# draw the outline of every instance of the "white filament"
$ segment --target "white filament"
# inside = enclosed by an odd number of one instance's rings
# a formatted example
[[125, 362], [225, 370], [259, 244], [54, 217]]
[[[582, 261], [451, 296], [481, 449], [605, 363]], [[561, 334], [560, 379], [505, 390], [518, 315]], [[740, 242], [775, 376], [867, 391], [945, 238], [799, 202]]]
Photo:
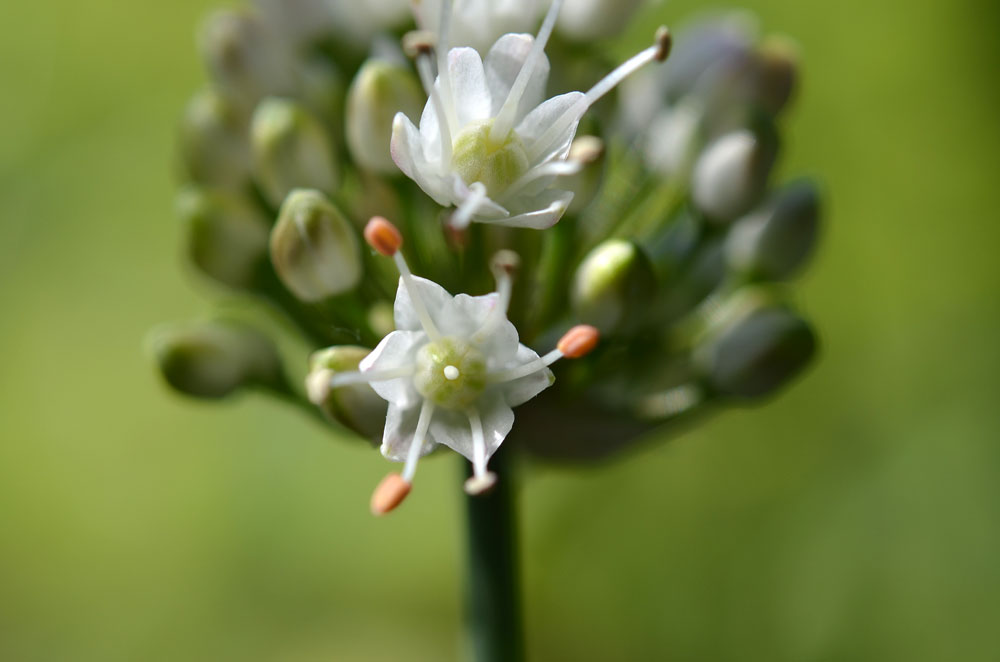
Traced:
[[425, 399], [422, 405], [413, 438], [409, 449], [401, 476], [407, 483], [411, 483], [415, 474], [416, 468], [434, 409], [434, 405], [430, 401]]

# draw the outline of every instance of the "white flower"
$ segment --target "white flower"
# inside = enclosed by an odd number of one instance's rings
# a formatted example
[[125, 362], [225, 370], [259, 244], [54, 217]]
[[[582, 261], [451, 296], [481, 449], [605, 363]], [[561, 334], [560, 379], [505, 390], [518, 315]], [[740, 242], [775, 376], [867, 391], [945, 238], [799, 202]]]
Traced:
[[471, 495], [489, 489], [497, 478], [487, 470], [487, 463], [510, 431], [514, 421], [512, 408], [529, 400], [553, 383], [554, 377], [547, 366], [560, 358], [582, 356], [597, 343], [597, 331], [591, 327], [574, 327], [554, 349], [543, 357], [519, 342], [518, 333], [506, 316], [512, 286], [513, 254], [501, 254], [494, 264], [498, 291], [484, 296], [452, 295], [434, 282], [412, 276], [398, 248], [402, 242], [397, 230], [381, 217], [371, 220], [364, 233], [372, 247], [394, 258], [401, 274], [394, 307], [395, 329], [360, 363], [358, 372], [322, 373], [318, 382], [311, 376], [308, 381], [310, 396], [315, 402], [325, 401], [328, 389], [365, 381], [389, 403], [381, 450], [386, 459], [406, 462], [401, 475], [392, 474], [376, 489], [371, 509], [379, 515], [395, 507], [409, 491], [419, 458], [441, 444], [465, 456], [473, 464], [473, 476], [465, 485]]
[[657, 43], [625, 62], [586, 93], [571, 92], [543, 100], [550, 66], [543, 50], [557, 17], [561, 0], [554, 1], [535, 39], [525, 34], [505, 34], [491, 47], [484, 61], [474, 48], [447, 49], [450, 2], [445, 2], [437, 50], [438, 77], [434, 78], [429, 44], [417, 44], [417, 67], [429, 98], [417, 127], [401, 112], [394, 117], [391, 154], [398, 167], [440, 205], [457, 207], [450, 224], [461, 229], [473, 221], [542, 229], [557, 223], [574, 195], [554, 186], [558, 177], [577, 173], [583, 164], [568, 158], [579, 120], [587, 109], [626, 77], [650, 61], [665, 59], [669, 48], [669, 35], [663, 27], [657, 34]]

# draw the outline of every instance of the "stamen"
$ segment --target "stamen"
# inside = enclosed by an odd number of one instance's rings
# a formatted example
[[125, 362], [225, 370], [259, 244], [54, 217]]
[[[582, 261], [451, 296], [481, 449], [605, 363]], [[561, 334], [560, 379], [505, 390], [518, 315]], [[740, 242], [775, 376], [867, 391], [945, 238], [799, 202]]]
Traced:
[[548, 40], [552, 32], [563, 0], [554, 0], [551, 4], [549, 9], [530, 50], [490, 130], [489, 139], [494, 142], [502, 142], [513, 127], [516, 117], [516, 112], [534, 69], [541, 58]]
[[563, 134], [572, 123], [578, 120], [586, 110], [625, 79], [647, 64], [654, 61], [663, 61], [669, 53], [671, 41], [670, 34], [665, 26], [661, 26], [656, 33], [656, 43], [635, 55], [620, 65], [591, 88], [582, 98], [563, 113], [542, 135], [531, 147], [531, 162], [537, 161], [557, 137]]
[[352, 384], [377, 382], [390, 380], [410, 376], [415, 373], [416, 365], [411, 365], [393, 369], [389, 369], [376, 371], [363, 371], [339, 372], [332, 374], [329, 378], [328, 382], [330, 389]]
[[480, 182], [475, 182], [469, 185], [470, 195], [465, 198], [453, 214], [449, 222], [452, 228], [459, 230], [465, 229], [471, 222], [472, 218], [487, 197], [487, 193], [486, 186]]
[[569, 176], [577, 174], [583, 169], [583, 162], [567, 159], [556, 161], [550, 161], [531, 168], [505, 190], [501, 201], [505, 201], [518, 193], [531, 183], [541, 178], [551, 176]]
[[464, 489], [470, 495], [480, 494], [491, 488], [496, 483], [496, 475], [487, 470], [486, 446], [482, 422], [478, 411], [474, 408], [470, 408], [467, 413], [469, 419], [473, 441], [473, 476], [465, 482]]
[[384, 256], [391, 257], [399, 250], [402, 244], [402, 236], [398, 229], [390, 222], [383, 217], [376, 216], [371, 218], [364, 228], [363, 235], [367, 243], [378, 252]]
[[476, 331], [472, 338], [473, 342], [479, 343], [483, 341], [486, 335], [490, 333], [500, 321], [506, 320], [512, 294], [513, 282], [513, 276], [519, 267], [520, 259], [516, 253], [507, 249], [496, 252], [491, 262], [491, 270], [496, 280], [497, 301], [496, 306], [492, 309], [480, 328]]
[[441, 336], [433, 320], [430, 316], [403, 255], [399, 249], [402, 244], [402, 236], [396, 227], [386, 219], [376, 215], [370, 219], [363, 232], [366, 241], [377, 251], [383, 255], [392, 257], [400, 273], [401, 278], [413, 303], [414, 309], [421, 323], [422, 328], [431, 340], [438, 340]]
[[570, 329], [560, 340], [557, 344], [557, 348], [537, 359], [513, 368], [489, 374], [487, 380], [491, 383], [501, 383], [515, 380], [532, 374], [550, 365], [561, 358], [568, 358], [572, 359], [584, 356], [594, 349], [599, 339], [599, 331], [594, 327], [587, 325], [579, 325]]
[[399, 473], [391, 473], [382, 480], [373, 492], [370, 503], [370, 509], [373, 515], [381, 516], [395, 509], [405, 498], [411, 490], [411, 483], [402, 478]]
[[416, 468], [424, 443], [426, 435], [434, 409], [434, 405], [430, 400], [424, 399], [422, 405], [415, 431], [407, 456], [401, 478], [408, 483], [412, 483]]
[[438, 121], [442, 152], [441, 157], [442, 171], [445, 172], [450, 168], [452, 156], [452, 145], [451, 132], [444, 102], [434, 83], [434, 78], [431, 68], [431, 57], [429, 51], [424, 51], [416, 59], [417, 70], [426, 93], [433, 104]]
[[[443, 0], [441, 10], [436, 51], [437, 55], [438, 75], [441, 92], [441, 98], [448, 123], [449, 132], [454, 133], [459, 129], [457, 116], [454, 105], [453, 92], [450, 82], [450, 75], [448, 66], [450, 22], [452, 13], [452, 0]], [[442, 130], [442, 140], [446, 134]]]

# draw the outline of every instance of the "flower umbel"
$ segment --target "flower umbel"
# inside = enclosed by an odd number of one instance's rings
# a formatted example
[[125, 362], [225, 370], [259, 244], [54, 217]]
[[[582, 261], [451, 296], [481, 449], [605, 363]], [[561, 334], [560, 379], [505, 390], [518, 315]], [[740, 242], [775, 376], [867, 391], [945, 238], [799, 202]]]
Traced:
[[671, 38], [665, 27], [658, 30], [655, 43], [621, 65], [586, 92], [571, 92], [543, 100], [550, 67], [544, 49], [556, 22], [562, 0], [554, 0], [535, 38], [525, 34], [505, 34], [491, 47], [484, 60], [474, 48], [448, 48], [451, 1], [443, 1], [436, 47], [437, 78], [433, 74], [432, 43], [419, 37], [409, 40], [428, 99], [417, 128], [402, 112], [394, 116], [391, 155], [399, 168], [440, 205], [457, 207], [450, 223], [459, 230], [473, 221], [539, 229], [550, 227], [562, 217], [574, 193], [555, 187], [558, 178], [578, 173], [583, 164], [570, 157], [570, 148], [580, 120], [586, 110], [628, 76], [649, 62], [667, 59]]
[[307, 387], [313, 402], [323, 402], [330, 388], [366, 382], [389, 404], [380, 452], [389, 460], [406, 462], [401, 474], [391, 474], [376, 490], [371, 503], [374, 514], [383, 514], [395, 508], [409, 492], [419, 458], [442, 444], [466, 457], [473, 464], [473, 476], [464, 484], [467, 492], [475, 495], [491, 488], [497, 477], [487, 469], [487, 464], [514, 425], [513, 408], [529, 400], [551, 385], [555, 379], [548, 366], [563, 357], [576, 358], [589, 353], [597, 343], [598, 331], [584, 324], [568, 331], [555, 349], [542, 356], [519, 342], [517, 331], [507, 318], [517, 260], [516, 254], [504, 250], [495, 255], [492, 265], [497, 291], [483, 296], [452, 295], [432, 281], [413, 276], [400, 250], [402, 239], [396, 227], [377, 216], [366, 225], [364, 237], [375, 250], [394, 259], [400, 275], [394, 307], [396, 330], [390, 333], [360, 362], [358, 372], [320, 371], [309, 376]]

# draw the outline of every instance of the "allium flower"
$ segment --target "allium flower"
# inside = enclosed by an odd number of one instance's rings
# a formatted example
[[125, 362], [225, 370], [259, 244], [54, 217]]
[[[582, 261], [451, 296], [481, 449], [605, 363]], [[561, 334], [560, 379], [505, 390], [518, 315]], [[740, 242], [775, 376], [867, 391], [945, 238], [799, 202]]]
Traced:
[[437, 79], [433, 77], [430, 45], [426, 42], [413, 44], [417, 52], [417, 66], [429, 98], [420, 119], [419, 129], [401, 112], [394, 117], [391, 154], [399, 168], [440, 205], [457, 207], [450, 224], [461, 229], [473, 221], [539, 229], [550, 227], [562, 217], [574, 195], [555, 186], [558, 177], [578, 173], [582, 164], [568, 158], [578, 123], [587, 109], [633, 72], [649, 62], [666, 59], [671, 39], [665, 28], [658, 30], [656, 43], [625, 62], [585, 93], [571, 92], [543, 100], [550, 65], [543, 51], [557, 18], [561, 0], [554, 1], [535, 39], [525, 34], [507, 34], [497, 40], [484, 59], [473, 48], [448, 48], [448, 25], [451, 18], [451, 2], [444, 2], [437, 46]]
[[598, 331], [586, 325], [572, 328], [552, 351], [543, 357], [519, 342], [517, 331], [507, 318], [517, 255], [505, 250], [495, 257], [493, 267], [498, 291], [484, 296], [450, 295], [444, 288], [429, 280], [413, 276], [399, 250], [402, 240], [397, 228], [378, 216], [367, 225], [364, 236], [376, 251], [393, 258], [401, 274], [394, 306], [395, 331], [389, 333], [359, 365], [359, 371], [335, 373], [325, 368], [310, 375], [306, 384], [312, 401], [318, 404], [324, 402], [331, 388], [366, 382], [389, 403], [381, 448], [382, 455], [391, 460], [405, 462], [402, 474], [390, 474], [375, 491], [371, 510], [380, 515], [394, 508], [408, 494], [419, 458], [442, 444], [466, 457], [472, 463], [474, 475], [464, 484], [467, 492], [474, 495], [491, 488], [497, 477], [487, 470], [487, 464], [515, 423], [512, 408], [530, 400], [553, 383], [555, 377], [547, 367], [562, 357], [576, 358], [588, 353], [597, 343]]

